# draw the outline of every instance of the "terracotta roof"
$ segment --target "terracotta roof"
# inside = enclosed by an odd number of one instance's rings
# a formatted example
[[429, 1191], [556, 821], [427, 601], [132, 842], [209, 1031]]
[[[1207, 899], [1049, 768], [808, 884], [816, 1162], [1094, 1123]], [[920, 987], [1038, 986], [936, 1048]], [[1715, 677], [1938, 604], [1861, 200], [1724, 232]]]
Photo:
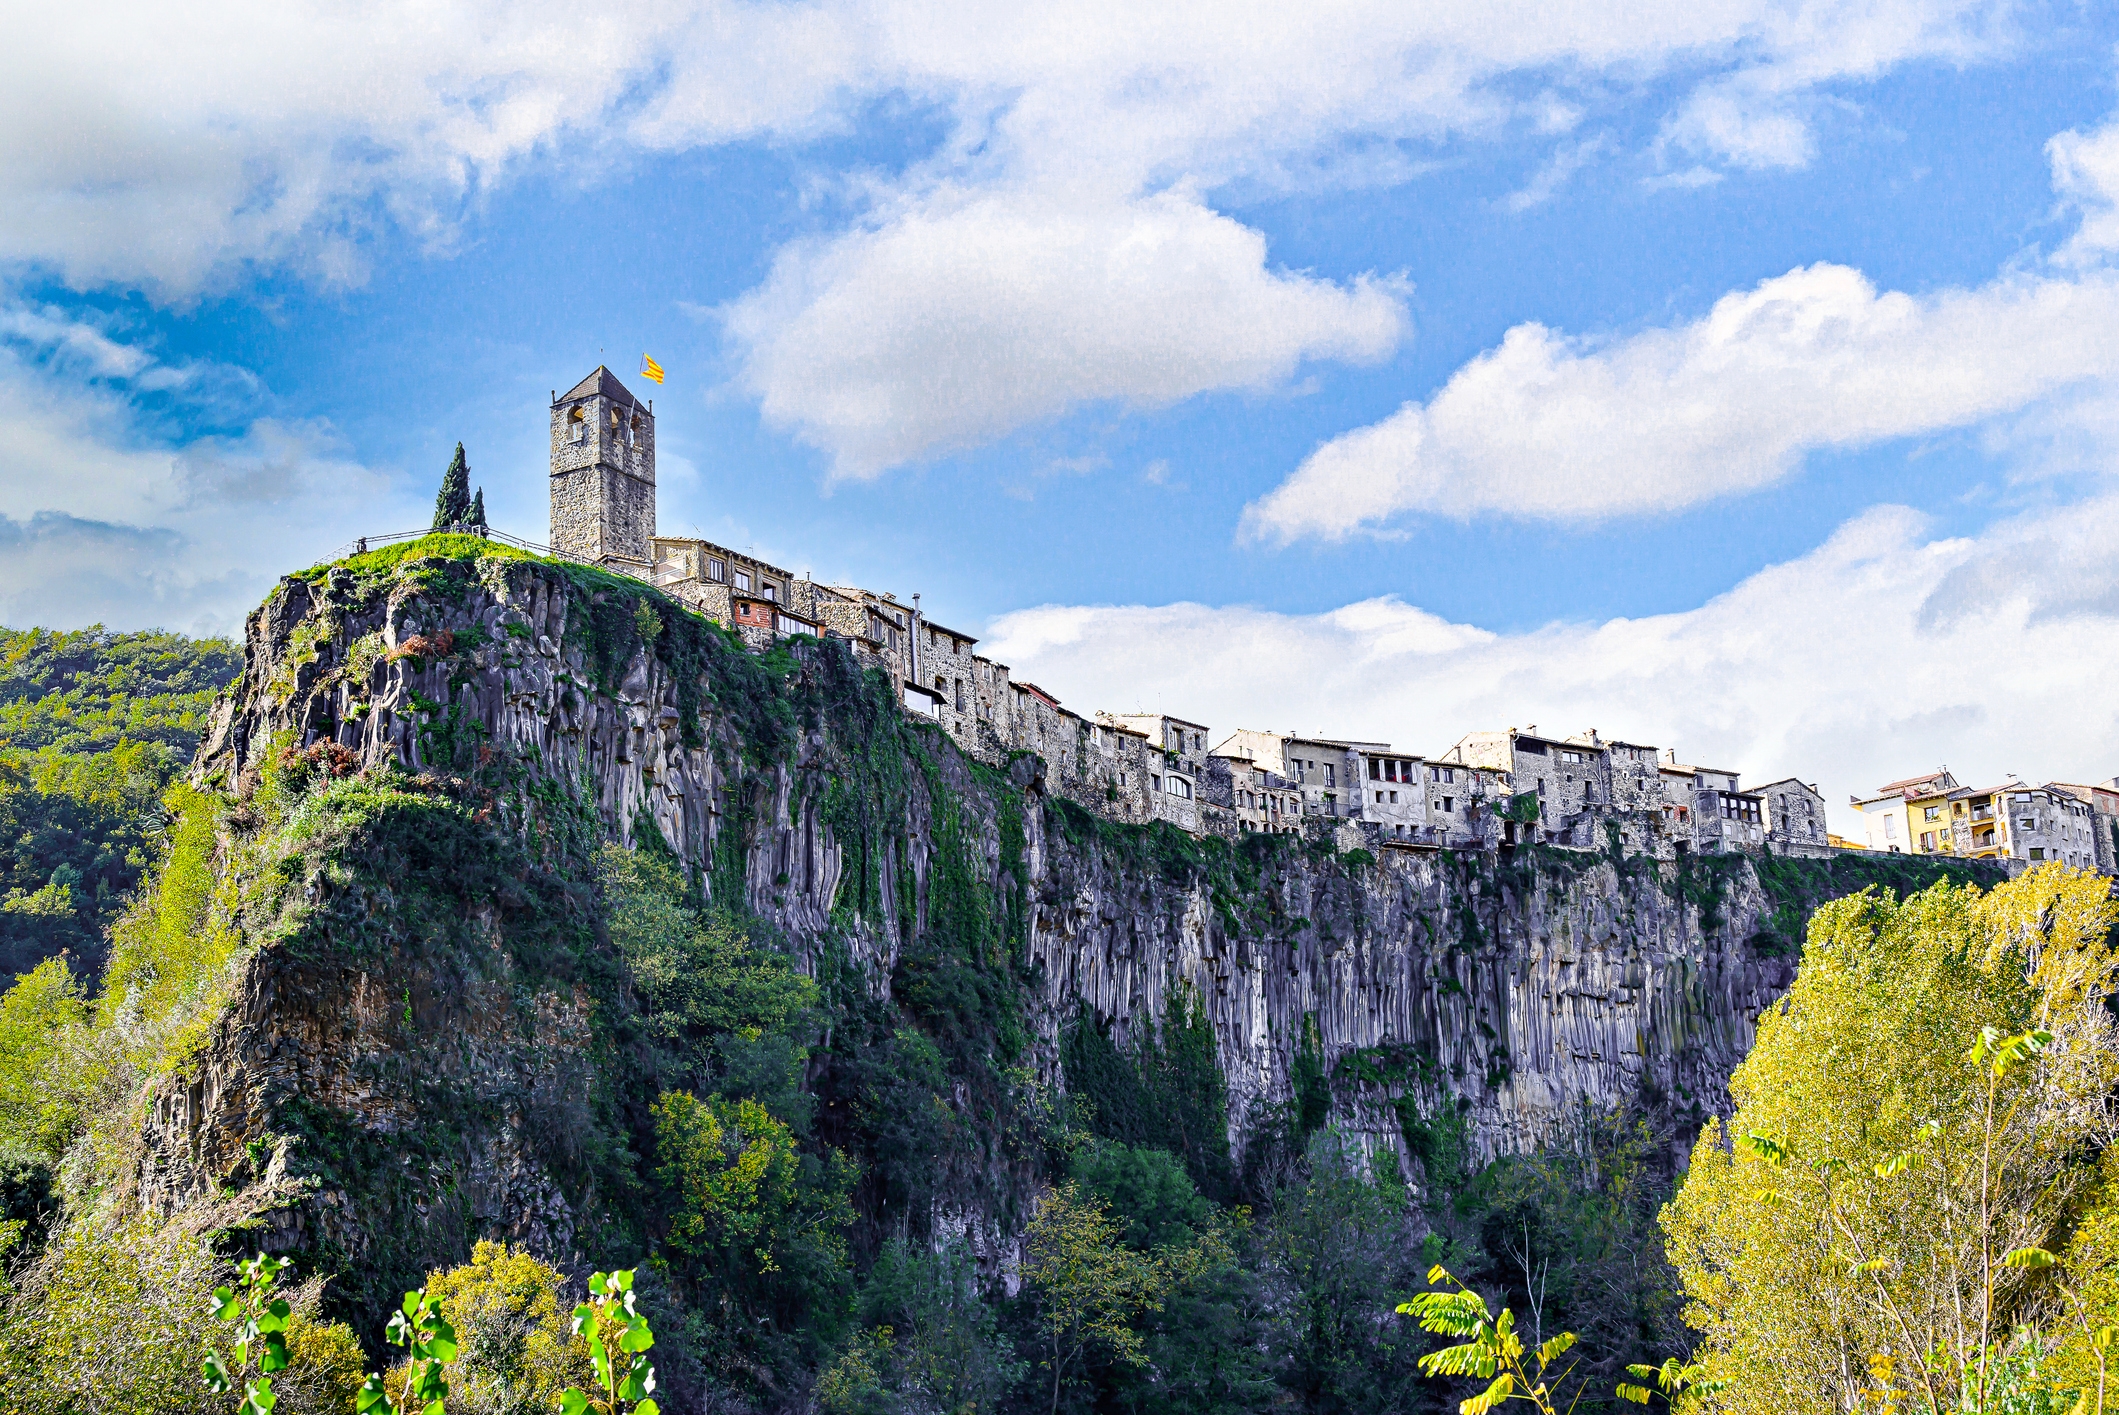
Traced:
[[1926, 785], [1948, 775], [1947, 768], [1930, 773], [1889, 783], [1879, 788], [1876, 794], [1882, 796], [1911, 787]]

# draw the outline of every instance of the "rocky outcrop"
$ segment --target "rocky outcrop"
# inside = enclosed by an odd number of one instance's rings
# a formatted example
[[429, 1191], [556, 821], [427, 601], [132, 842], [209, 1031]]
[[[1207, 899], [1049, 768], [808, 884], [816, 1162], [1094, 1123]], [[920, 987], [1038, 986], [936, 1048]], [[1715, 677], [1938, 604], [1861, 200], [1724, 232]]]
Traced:
[[960, 911], [966, 887], [1016, 951], [1034, 1066], [1061, 1088], [1060, 1037], [1085, 1005], [1123, 1044], [1183, 998], [1211, 1019], [1238, 1148], [1291, 1092], [1303, 1054], [1328, 1078], [1339, 1122], [1411, 1163], [1423, 1124], [1454, 1124], [1472, 1160], [1537, 1145], [1578, 1106], [1642, 1097], [1685, 1122], [1726, 1104], [1726, 1078], [1793, 965], [1751, 946], [1770, 899], [1741, 859], [1672, 867], [1581, 852], [1345, 854], [1288, 837], [1195, 842], [1163, 827], [1118, 826], [1046, 797], [1035, 759], [1001, 773], [966, 760], [936, 728], [903, 719], [889, 686], [868, 683], [840, 645], [808, 643], [755, 654], [642, 585], [524, 559], [367, 559], [284, 581], [246, 627], [246, 670], [220, 709], [194, 775], [246, 796], [285, 773], [388, 786], [393, 836], [324, 790], [309, 834], [288, 833], [277, 875], [300, 883], [248, 960], [189, 1077], [168, 1078], [155, 1095], [140, 1190], [164, 1210], [229, 1183], [307, 1184], [307, 1198], [276, 1216], [290, 1244], [370, 1251], [389, 1226], [354, 1212], [379, 1183], [430, 1228], [515, 1235], [557, 1252], [578, 1244], [599, 1203], [600, 1159], [569, 1150], [561, 1114], [621, 1127], [628, 1098], [609, 1094], [626, 988], [600, 963], [587, 853], [597, 837], [638, 843], [649, 829], [724, 903], [737, 893], [812, 965], [837, 948], [886, 994], [904, 951]]

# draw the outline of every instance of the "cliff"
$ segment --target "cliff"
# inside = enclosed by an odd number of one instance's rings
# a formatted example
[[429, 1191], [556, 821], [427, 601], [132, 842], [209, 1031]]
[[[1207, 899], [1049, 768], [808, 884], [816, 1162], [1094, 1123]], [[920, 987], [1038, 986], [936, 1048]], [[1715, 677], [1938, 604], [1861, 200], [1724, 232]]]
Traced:
[[804, 1073], [824, 1140], [860, 1149], [853, 1048], [928, 1037], [942, 1057], [918, 1181], [864, 1180], [863, 1217], [901, 1232], [969, 1231], [987, 1254], [1007, 1251], [1043, 1165], [1034, 1132], [1052, 1097], [1088, 1092], [1075, 1061], [1209, 1035], [1233, 1164], [1329, 1118], [1423, 1183], [1434, 1168], [1534, 1147], [1587, 1104], [1643, 1103], [1682, 1134], [1727, 1104], [1725, 1078], [1750, 1045], [1753, 1018], [1789, 984], [1804, 903], [1852, 884], [1817, 862], [1777, 862], [1766, 877], [1740, 856], [1671, 865], [1582, 852], [1342, 854], [1283, 835], [1223, 841], [1110, 822], [1045, 794], [1042, 762], [1024, 756], [1002, 773], [969, 760], [835, 643], [797, 640], [758, 655], [643, 585], [445, 539], [285, 579], [246, 626], [245, 667], [199, 753], [193, 779], [230, 796], [221, 820], [223, 875], [249, 860], [227, 923], [242, 936], [235, 976], [188, 1064], [157, 1083], [137, 1182], [149, 1207], [166, 1212], [212, 1193], [255, 1188], [280, 1247], [311, 1253], [378, 1291], [479, 1236], [507, 1235], [560, 1255], [635, 1242], [652, 1076], [642, 1058], [637, 989], [608, 944], [592, 859], [602, 839], [669, 853], [711, 902], [737, 911], [823, 985], [826, 1023]]

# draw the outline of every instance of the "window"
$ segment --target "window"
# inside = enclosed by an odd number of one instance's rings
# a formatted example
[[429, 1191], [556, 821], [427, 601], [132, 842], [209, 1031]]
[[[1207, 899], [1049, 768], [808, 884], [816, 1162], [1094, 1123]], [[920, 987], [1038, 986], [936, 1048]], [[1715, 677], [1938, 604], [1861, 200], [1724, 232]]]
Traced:
[[1373, 793], [1375, 802], [1380, 805], [1383, 801], [1383, 792], [1379, 790]]
[[2030, 858], [2035, 861], [2042, 860], [2045, 858], [2043, 847], [2031, 847], [2029, 851]]
[[1920, 837], [1921, 850], [1926, 851], [1934, 851], [1936, 836], [1934, 832], [1923, 832]]
[[1166, 778], [1165, 784], [1167, 793], [1179, 799], [1190, 799], [1192, 795], [1191, 783], [1180, 777], [1173, 775]]
[[1395, 791], [1391, 791], [1387, 792], [1389, 803], [1396, 804], [1398, 800], [1398, 793]]
[[1583, 760], [1582, 753], [1575, 751], [1562, 751], [1560, 754], [1562, 762], [1575, 763], [1579, 763]]
[[1434, 768], [1430, 767], [1430, 779], [1445, 784], [1452, 784], [1454, 779], [1452, 767]]
[[766, 580], [760, 580], [760, 590], [764, 598], [770, 601], [777, 601], [777, 592], [778, 586], [773, 582]]
[[1929, 806], [1924, 809], [1924, 819], [1930, 821], [1938, 819], [1941, 813], [1941, 808], [1937, 806]]
[[721, 584], [726, 581], [726, 567], [725, 562], [717, 558], [708, 557], [707, 562], [707, 580]]
[[1886, 816], [1884, 820], [1884, 835], [1887, 840], [1896, 840], [1896, 816]]
[[1369, 779], [1377, 780], [1382, 778], [1382, 770], [1383, 764], [1377, 759], [1370, 758], [1367, 763]]
[[1325, 779], [1325, 786], [1330, 787], [1335, 786], [1335, 772], [1332, 764], [1328, 763], [1324, 765]]
[[1445, 796], [1438, 799], [1437, 804], [1437, 810], [1444, 813], [1453, 813], [1453, 798]]
[[752, 588], [752, 578], [747, 572], [739, 571], [734, 576], [734, 587], [740, 591], [749, 592]]

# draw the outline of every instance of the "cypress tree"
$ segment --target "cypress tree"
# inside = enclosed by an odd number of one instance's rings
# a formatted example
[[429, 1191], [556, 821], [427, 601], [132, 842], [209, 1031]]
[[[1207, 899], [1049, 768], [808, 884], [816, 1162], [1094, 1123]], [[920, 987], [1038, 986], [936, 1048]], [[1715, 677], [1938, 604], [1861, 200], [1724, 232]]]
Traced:
[[474, 497], [468, 516], [468, 524], [483, 529], [489, 528], [484, 507], [482, 486], [480, 487]]
[[460, 441], [456, 446], [454, 455], [444, 476], [437, 499], [433, 529], [441, 529], [465, 522], [470, 512], [470, 491], [467, 466], [463, 446]]

